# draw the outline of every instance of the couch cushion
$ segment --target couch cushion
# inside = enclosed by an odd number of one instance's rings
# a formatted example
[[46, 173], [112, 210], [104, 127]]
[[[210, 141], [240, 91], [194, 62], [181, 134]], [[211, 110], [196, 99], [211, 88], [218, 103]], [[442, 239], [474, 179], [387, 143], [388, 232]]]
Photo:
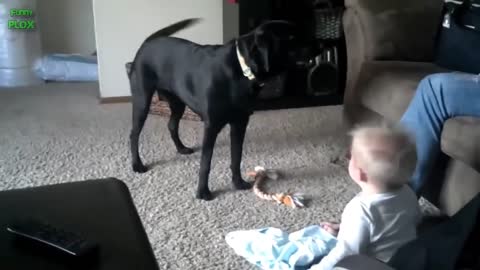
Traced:
[[[480, 192], [480, 172], [474, 169], [469, 165], [457, 159], [452, 159], [447, 165], [445, 173], [445, 177], [436, 205], [446, 214], [450, 216], [456, 213], [474, 197]], [[433, 185], [438, 184], [438, 181], [430, 181], [429, 185], [434, 189]]]
[[471, 166], [478, 171], [480, 171], [480, 118], [470, 117], [455, 117], [446, 121], [444, 125], [441, 140], [441, 147], [443, 152], [454, 158], [462, 161]]
[[371, 62], [365, 62], [362, 66], [357, 86], [356, 94], [361, 104], [373, 111], [378, 113], [390, 121], [398, 121], [407, 108], [411, 100], [420, 80], [430, 74], [444, 71], [446, 70], [431, 63], [415, 62], [389, 61], [373, 61]]

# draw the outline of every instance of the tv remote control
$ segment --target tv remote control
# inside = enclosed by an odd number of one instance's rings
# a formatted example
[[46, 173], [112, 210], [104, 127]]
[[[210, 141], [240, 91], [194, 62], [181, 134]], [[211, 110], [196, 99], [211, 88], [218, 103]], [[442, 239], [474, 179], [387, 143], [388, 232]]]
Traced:
[[63, 230], [50, 224], [38, 220], [30, 219], [18, 221], [7, 227], [8, 231], [19, 237], [44, 244], [73, 256], [81, 256], [87, 253], [96, 247], [94, 243], [89, 241], [84, 237], [77, 233], [69, 231]]

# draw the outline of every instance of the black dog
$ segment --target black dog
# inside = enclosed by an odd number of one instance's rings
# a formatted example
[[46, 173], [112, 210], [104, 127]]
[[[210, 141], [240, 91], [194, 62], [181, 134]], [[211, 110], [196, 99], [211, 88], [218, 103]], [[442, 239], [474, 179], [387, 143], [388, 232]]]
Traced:
[[186, 40], [168, 36], [195, 23], [199, 19], [188, 19], [158, 31], [146, 39], [138, 51], [133, 62], [126, 65], [130, 81], [133, 101], [133, 124], [130, 137], [133, 171], [141, 173], [148, 171], [140, 159], [138, 145], [139, 137], [148, 113], [152, 97], [155, 91], [170, 104], [171, 114], [168, 126], [173, 141], [179, 154], [192, 154], [193, 150], [185, 146], [179, 138], [178, 127], [186, 105], [199, 115], [204, 123], [204, 131], [198, 187], [196, 197], [200, 199], [209, 200], [213, 199], [208, 183], [212, 155], [217, 135], [227, 123], [231, 128], [231, 162], [232, 180], [236, 189], [249, 189], [252, 185], [242, 179], [240, 169], [244, 137], [249, 118], [253, 111], [254, 101], [264, 81], [286, 70], [291, 61], [290, 49], [294, 39], [294, 27], [285, 21], [271, 21], [260, 26], [250, 33], [242, 36], [224, 45], [199, 45]]

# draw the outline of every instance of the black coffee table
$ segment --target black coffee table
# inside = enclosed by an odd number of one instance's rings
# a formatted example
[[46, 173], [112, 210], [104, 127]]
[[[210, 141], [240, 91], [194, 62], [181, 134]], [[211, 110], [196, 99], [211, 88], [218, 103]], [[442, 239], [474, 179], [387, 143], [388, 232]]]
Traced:
[[[5, 191], [0, 192], [0, 269], [11, 270], [63, 270], [67, 269], [98, 270], [157, 270], [158, 266], [150, 244], [130, 195], [128, 188], [122, 181], [112, 178], [106, 179], [90, 180], [39, 187]], [[31, 217], [42, 219], [52, 224], [61, 226], [65, 229], [81, 232], [97, 242], [99, 247], [98, 252], [83, 258], [77, 258], [59, 253], [20, 241], [5, 229], [13, 220]]]

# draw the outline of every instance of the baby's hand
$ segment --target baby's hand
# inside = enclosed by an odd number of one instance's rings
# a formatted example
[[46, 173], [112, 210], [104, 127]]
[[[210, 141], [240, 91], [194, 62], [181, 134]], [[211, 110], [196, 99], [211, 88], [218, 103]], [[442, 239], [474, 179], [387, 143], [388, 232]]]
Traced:
[[340, 225], [339, 223], [331, 222], [324, 222], [320, 223], [320, 225], [324, 230], [336, 237], [337, 236], [339, 231]]

